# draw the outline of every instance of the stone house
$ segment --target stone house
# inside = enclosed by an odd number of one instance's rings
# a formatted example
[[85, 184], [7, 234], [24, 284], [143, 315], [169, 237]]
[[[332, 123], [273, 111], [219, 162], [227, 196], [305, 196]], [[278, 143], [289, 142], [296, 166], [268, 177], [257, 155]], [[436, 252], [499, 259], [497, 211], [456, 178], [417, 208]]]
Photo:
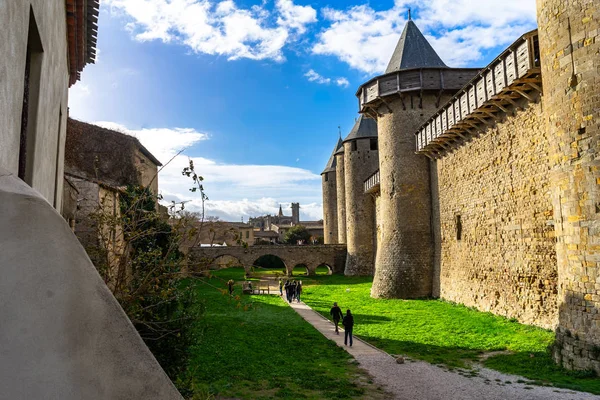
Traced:
[[[322, 175], [326, 243], [347, 243], [346, 271], [346, 275], [374, 275], [371, 296], [385, 298], [439, 297], [528, 323], [556, 330], [555, 360], [568, 368], [600, 370], [600, 285], [599, 183], [600, 83], [597, 70], [600, 47], [600, 4], [592, 0], [537, 0], [538, 30], [525, 33], [488, 65], [480, 69], [450, 68], [444, 64], [412, 20], [408, 21], [384, 74], [368, 80], [356, 90], [361, 117], [341, 147], [338, 141]], [[376, 121], [374, 134], [367, 135], [364, 119]]]
[[[147, 187], [156, 196], [158, 191], [158, 168], [162, 165], [135, 137], [98, 126], [69, 118], [67, 124], [67, 134], [65, 152], [64, 198], [69, 200], [64, 202], [62, 213], [69, 223], [77, 237], [98, 269], [103, 270], [103, 276], [108, 277], [107, 284], [111, 289], [118, 272], [118, 263], [125, 250], [122, 229], [118, 224], [112, 223], [98, 225], [98, 216], [111, 219], [120, 215], [120, 195], [128, 185]], [[121, 271], [127, 275], [129, 271]]]
[[12, 399], [31, 399], [52, 398], [68, 400], [111, 398], [116, 399], [181, 399], [180, 395], [156, 361], [102, 280], [68, 225], [58, 212], [63, 207], [63, 170], [68, 108], [68, 87], [78, 81], [83, 68], [95, 59], [99, 4], [97, 0], [2, 0], [0, 4], [0, 161], [0, 264], [2, 271], [0, 298], [0, 318], [3, 322], [0, 367], [0, 382], [2, 397]]

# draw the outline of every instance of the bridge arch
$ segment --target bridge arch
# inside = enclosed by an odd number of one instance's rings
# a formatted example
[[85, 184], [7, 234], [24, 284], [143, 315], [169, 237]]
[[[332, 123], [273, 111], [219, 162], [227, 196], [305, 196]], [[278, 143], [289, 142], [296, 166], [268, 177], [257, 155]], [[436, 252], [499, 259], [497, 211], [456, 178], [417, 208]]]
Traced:
[[282, 260], [286, 267], [286, 273], [289, 275], [297, 264], [303, 264], [308, 268], [308, 272], [312, 274], [320, 264], [325, 264], [330, 267], [333, 273], [342, 273], [344, 270], [347, 251], [345, 245], [305, 245], [301, 246], [285, 245], [272, 245], [266, 246], [256, 245], [247, 247], [237, 246], [201, 247], [195, 247], [190, 250], [190, 257], [189, 268], [190, 272], [197, 272], [208, 269], [211, 262], [220, 256], [227, 255], [234, 257], [249, 271], [254, 262], [262, 256], [269, 255], [275, 256]]
[[287, 269], [288, 267], [284, 259], [279, 256], [272, 254], [265, 254], [260, 256], [253, 261], [252, 266], [256, 269], [257, 267], [261, 269], [268, 269], [280, 271], [285, 274], [287, 273]]
[[319, 263], [311, 272], [311, 274], [316, 275], [329, 275], [333, 274], [333, 269], [329, 264], [325, 263]]
[[293, 266], [291, 270], [289, 275], [294, 276], [306, 276], [310, 275], [310, 270], [308, 266], [304, 263], [297, 263], [297, 264]]

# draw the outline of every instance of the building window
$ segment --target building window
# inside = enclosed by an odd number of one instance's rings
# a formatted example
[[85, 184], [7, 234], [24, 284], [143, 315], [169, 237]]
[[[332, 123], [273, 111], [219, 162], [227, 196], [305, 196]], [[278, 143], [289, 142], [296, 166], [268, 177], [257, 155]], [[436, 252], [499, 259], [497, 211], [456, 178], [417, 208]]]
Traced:
[[30, 12], [24, 80], [21, 126], [19, 154], [18, 177], [30, 185], [32, 185], [33, 177], [33, 169], [36, 132], [37, 110], [40, 86], [43, 50], [40, 36], [33, 12], [31, 7]]
[[461, 215], [459, 214], [458, 213], [455, 217], [455, 223], [456, 235], [456, 239], [457, 241], [461, 241], [462, 237], [462, 224]]
[[328, 173], [325, 173], [324, 176], [325, 183], [326, 182], [328, 181]]
[[379, 150], [378, 149], [378, 140], [377, 138], [374, 138], [370, 139], [370, 150], [375, 151]]
[[351, 144], [351, 151], [356, 151], [357, 149], [357, 141], [355, 140], [356, 141], [352, 141]]
[[246, 239], [250, 238], [249, 237], [250, 232], [248, 231], [246, 231]]

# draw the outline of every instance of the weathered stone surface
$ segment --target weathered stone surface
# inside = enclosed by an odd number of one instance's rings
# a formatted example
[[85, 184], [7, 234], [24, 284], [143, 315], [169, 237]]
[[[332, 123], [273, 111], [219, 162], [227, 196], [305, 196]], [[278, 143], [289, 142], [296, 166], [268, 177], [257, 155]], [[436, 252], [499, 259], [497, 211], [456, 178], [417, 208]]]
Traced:
[[196, 247], [190, 250], [190, 261], [189, 272], [197, 272], [206, 269], [217, 259], [221, 257], [228, 256], [237, 259], [246, 270], [250, 271], [256, 260], [263, 255], [273, 255], [279, 257], [284, 263], [289, 274], [297, 264], [303, 264], [307, 267], [309, 274], [313, 274], [319, 265], [324, 264], [330, 267], [333, 273], [340, 273], [344, 271], [346, 256], [346, 245], [324, 245], [290, 246], [277, 245], [263, 246], [258, 245], [246, 248], [239, 246], [217, 247]]
[[322, 178], [323, 200], [323, 209], [324, 217], [323, 222], [324, 244], [338, 244], [338, 227], [337, 194], [336, 171], [329, 171], [321, 174]]
[[566, 367], [580, 369], [592, 368], [600, 373], [598, 349], [600, 345], [600, 315], [597, 310], [600, 305], [596, 283], [599, 276], [600, 256], [600, 192], [598, 184], [600, 180], [600, 71], [598, 63], [600, 59], [600, 2], [593, 0], [538, 0], [539, 39], [544, 90], [544, 103], [550, 146], [552, 200], [554, 205], [557, 246], [558, 293], [559, 315], [555, 359]]
[[[520, 322], [552, 328], [556, 325], [557, 313], [556, 295], [557, 287], [556, 260], [552, 205], [549, 194], [548, 136], [543, 121], [542, 104], [529, 103], [526, 108], [486, 131], [479, 137], [431, 164], [436, 171], [439, 196], [433, 207], [438, 209], [441, 238], [440, 294], [442, 298], [501, 315], [517, 318]], [[458, 239], [459, 219], [462, 230]]]
[[[380, 187], [381, 192], [380, 219], [377, 223], [380, 230], [378, 238], [375, 277], [371, 292], [372, 297], [391, 298], [414, 298], [432, 296], [433, 252], [431, 230], [431, 200], [428, 159], [415, 153], [415, 133], [423, 122], [438, 109], [438, 95], [424, 94], [421, 109], [418, 105], [418, 99], [398, 99], [389, 104], [391, 110], [379, 109], [378, 127], [380, 156]], [[447, 94], [443, 101], [450, 97]]]
[[[349, 141], [344, 143], [345, 194], [346, 204], [346, 229], [347, 235], [346, 240], [348, 252], [345, 271], [345, 275], [372, 275], [374, 271], [374, 244], [373, 235], [375, 223], [375, 207], [371, 195], [364, 193], [364, 181], [376, 170], [379, 163], [378, 150], [370, 150], [370, 138]], [[352, 150], [353, 142], [357, 143], [356, 148]]]
[[338, 244], [346, 244], [346, 216], [345, 175], [344, 154], [342, 153], [336, 155], [336, 183], [337, 191], [336, 189], [337, 201], [337, 214], [338, 220], [337, 224], [338, 228]]

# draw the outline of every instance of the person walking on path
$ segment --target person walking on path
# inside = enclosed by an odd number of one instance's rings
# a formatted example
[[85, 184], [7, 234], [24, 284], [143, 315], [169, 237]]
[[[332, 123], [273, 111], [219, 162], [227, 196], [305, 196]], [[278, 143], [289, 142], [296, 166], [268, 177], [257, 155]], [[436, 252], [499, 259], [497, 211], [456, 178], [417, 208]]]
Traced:
[[296, 291], [297, 285], [296, 281], [292, 281], [292, 283], [290, 287], [290, 295], [288, 301], [290, 303], [293, 301], [296, 295]]
[[340, 321], [343, 317], [343, 315], [342, 311], [338, 305], [337, 302], [334, 302], [332, 307], [330, 311], [330, 316], [331, 314], [335, 327], [335, 332], [338, 336], [339, 335], [339, 331], [338, 326]]
[[227, 283], [228, 288], [229, 292], [230, 297], [231, 296], [233, 295], [233, 291], [234, 281], [230, 279]]
[[352, 338], [352, 333], [354, 324], [354, 320], [352, 315], [350, 309], [348, 309], [345, 316], [342, 321], [343, 327], [344, 325], [345, 333], [344, 344], [347, 345], [348, 339], [349, 338], [350, 345], [349, 345], [351, 348], [353, 343]]
[[284, 287], [286, 295], [286, 299], [288, 302], [289, 304], [290, 293], [291, 287], [291, 285], [288, 279], [285, 283]]
[[284, 295], [283, 294], [283, 285], [284, 287], [283, 280], [281, 279], [279, 279], [279, 286], [280, 296]]
[[301, 301], [300, 298], [302, 291], [302, 284], [301, 282], [297, 282], [296, 289], [296, 299], [298, 303]]

